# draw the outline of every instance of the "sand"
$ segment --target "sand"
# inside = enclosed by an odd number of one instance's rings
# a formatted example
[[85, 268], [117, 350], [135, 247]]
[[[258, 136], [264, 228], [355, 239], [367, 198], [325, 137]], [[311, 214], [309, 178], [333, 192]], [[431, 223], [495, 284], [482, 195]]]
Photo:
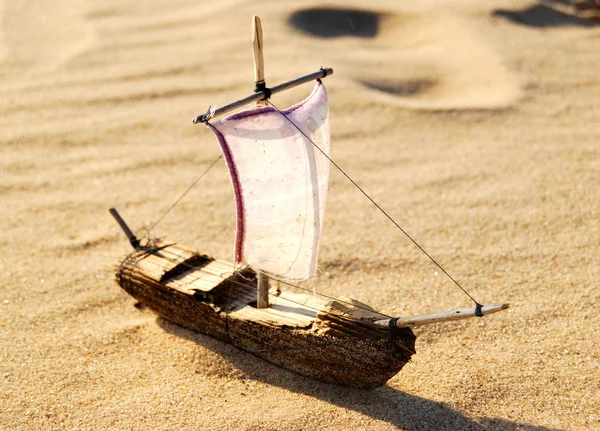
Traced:
[[[339, 430], [600, 430], [600, 322], [597, 307], [600, 302], [600, 101], [600, 28], [593, 22], [555, 12], [545, 4], [525, 1], [396, 2], [391, 0], [327, 2], [327, 11], [320, 2], [218, 1], [2, 0], [0, 6], [0, 424], [1, 430]], [[266, 80], [272, 85], [327, 65], [336, 71], [325, 81], [330, 91], [333, 158], [482, 303], [511, 302], [510, 310], [484, 319], [418, 328], [417, 354], [401, 373], [374, 391], [352, 390], [305, 379], [203, 335], [195, 334], [133, 307], [134, 303], [113, 281], [114, 266], [130, 247], [107, 210], [114, 206], [142, 235], [220, 153], [208, 129], [190, 122], [211, 104], [221, 105], [247, 95], [254, 88], [249, 26], [253, 14], [261, 15], [264, 29]], [[323, 294], [352, 296], [388, 313], [407, 316], [470, 306], [470, 301], [338, 173], [333, 171], [317, 286]], [[234, 209], [226, 168], [221, 161], [152, 231], [226, 260], [232, 256]], [[287, 106], [310, 92], [310, 85], [273, 98], [275, 105]]]

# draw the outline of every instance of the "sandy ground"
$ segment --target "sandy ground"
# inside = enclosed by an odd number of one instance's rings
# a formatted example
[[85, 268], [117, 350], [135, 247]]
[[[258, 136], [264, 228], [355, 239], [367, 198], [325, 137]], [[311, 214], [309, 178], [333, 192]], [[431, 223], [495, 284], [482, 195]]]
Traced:
[[[600, 268], [600, 27], [528, 1], [397, 2], [390, 0], [327, 2], [328, 12], [320, 2], [105, 0], [0, 0], [0, 430], [193, 430], [198, 429], [301, 430], [596, 430], [600, 429], [600, 320], [598, 316]], [[133, 307], [134, 302], [113, 281], [113, 267], [130, 247], [107, 211], [113, 205], [140, 232], [158, 218], [217, 156], [219, 147], [208, 130], [189, 121], [212, 104], [222, 105], [250, 93], [253, 87], [250, 24], [253, 13], [263, 16], [267, 83], [275, 84], [328, 65], [336, 73], [325, 81], [330, 91], [333, 154], [336, 161], [482, 303], [511, 302], [511, 310], [485, 319], [419, 328], [415, 359], [385, 386], [372, 391], [351, 390], [305, 379], [203, 335], [195, 334]], [[471, 305], [469, 300], [337, 173], [333, 171], [317, 286], [322, 293], [353, 296], [388, 313], [403, 315], [428, 313]], [[221, 161], [153, 231], [223, 259], [232, 256], [234, 209], [226, 168]], [[273, 98], [274, 104], [284, 107], [309, 93], [310, 86]]]

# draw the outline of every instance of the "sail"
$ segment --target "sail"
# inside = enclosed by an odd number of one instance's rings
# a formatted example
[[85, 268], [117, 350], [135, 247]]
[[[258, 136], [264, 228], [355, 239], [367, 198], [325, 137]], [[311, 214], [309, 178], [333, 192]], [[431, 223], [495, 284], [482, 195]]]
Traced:
[[289, 281], [307, 279], [315, 274], [319, 241], [322, 229], [329, 175], [329, 159], [322, 153], [329, 154], [329, 131], [327, 93], [322, 83], [318, 82], [310, 96], [302, 102], [282, 112], [272, 107], [254, 107], [209, 124], [219, 141], [229, 169], [235, 197], [237, 220], [235, 247], [235, 261], [246, 263], [255, 270], [261, 270], [276, 278]]

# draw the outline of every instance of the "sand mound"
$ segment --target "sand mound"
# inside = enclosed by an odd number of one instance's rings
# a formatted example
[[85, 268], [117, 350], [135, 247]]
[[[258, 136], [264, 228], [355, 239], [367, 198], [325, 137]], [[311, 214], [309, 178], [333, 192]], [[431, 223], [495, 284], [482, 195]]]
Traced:
[[293, 12], [288, 21], [291, 26], [314, 38], [337, 39], [328, 51], [332, 53], [332, 61], [342, 65], [344, 73], [353, 77], [362, 88], [356, 88], [358, 96], [398, 106], [432, 110], [465, 109], [494, 109], [509, 107], [518, 99], [520, 92], [518, 79], [507, 68], [499, 54], [487, 43], [477, 29], [466, 20], [454, 14], [428, 11], [417, 14], [404, 14], [381, 11], [351, 9], [313, 8]]

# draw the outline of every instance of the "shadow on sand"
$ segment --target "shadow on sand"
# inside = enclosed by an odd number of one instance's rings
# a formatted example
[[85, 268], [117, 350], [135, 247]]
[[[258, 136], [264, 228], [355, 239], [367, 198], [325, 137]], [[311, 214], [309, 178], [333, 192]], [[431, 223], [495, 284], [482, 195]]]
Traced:
[[354, 9], [332, 8], [313, 8], [296, 11], [288, 18], [288, 24], [293, 28], [302, 32], [316, 37], [325, 38], [334, 38], [348, 36], [367, 38], [374, 38], [378, 33], [381, 19], [385, 14]]
[[[495, 17], [499, 17], [507, 19], [515, 23], [538, 28], [563, 27], [569, 26], [590, 27], [594, 27], [600, 25], [600, 19], [591, 17], [578, 16], [579, 11], [575, 7], [571, 7], [572, 2], [565, 0], [557, 0], [555, 1], [545, 1], [540, 4], [536, 4], [522, 10], [496, 10], [491, 14]], [[571, 12], [567, 14], [567, 10]]]
[[495, 418], [483, 418], [477, 422], [467, 417], [443, 403], [433, 401], [407, 394], [387, 386], [369, 390], [355, 389], [318, 382], [277, 367], [237, 348], [208, 336], [188, 330], [160, 317], [156, 321], [162, 329], [171, 334], [194, 342], [216, 353], [235, 368], [240, 370], [246, 378], [286, 389], [293, 392], [308, 395], [340, 407], [355, 411], [378, 420], [385, 421], [406, 431], [429, 430], [492, 430], [537, 431], [561, 431], [557, 429], [521, 424], [507, 420]]

